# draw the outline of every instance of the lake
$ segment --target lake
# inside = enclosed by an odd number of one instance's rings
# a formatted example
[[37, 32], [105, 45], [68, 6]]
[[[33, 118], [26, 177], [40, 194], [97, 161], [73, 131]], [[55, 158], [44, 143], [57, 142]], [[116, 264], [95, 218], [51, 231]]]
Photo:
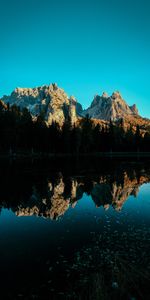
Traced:
[[0, 175], [0, 257], [1, 299], [133, 299], [149, 299], [150, 287], [150, 161], [117, 161], [111, 160], [85, 161], [78, 162], [74, 161], [33, 162], [1, 162]]

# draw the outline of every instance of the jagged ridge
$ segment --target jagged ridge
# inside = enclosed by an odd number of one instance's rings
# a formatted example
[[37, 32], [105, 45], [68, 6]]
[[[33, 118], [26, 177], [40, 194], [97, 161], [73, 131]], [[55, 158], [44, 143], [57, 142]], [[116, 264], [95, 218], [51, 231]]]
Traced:
[[58, 87], [56, 83], [52, 84], [34, 88], [17, 88], [12, 92], [10, 96], [5, 96], [1, 99], [1, 103], [13, 105], [15, 104], [21, 108], [26, 107], [28, 108], [33, 117], [37, 117], [38, 115], [42, 113], [46, 122], [50, 125], [53, 121], [58, 123], [61, 127], [68, 116], [69, 116], [73, 125], [75, 123], [78, 121], [79, 117], [84, 117], [87, 113], [93, 119], [95, 119], [95, 122], [100, 121], [110, 121], [108, 120], [116, 121], [123, 118], [127, 125], [132, 124], [135, 126], [139, 124], [142, 126], [149, 125], [149, 120], [143, 118], [139, 116], [138, 111], [136, 105], [129, 106], [122, 97], [118, 91], [114, 92], [110, 97], [107, 93], [103, 93], [102, 96], [96, 95], [89, 108], [83, 110], [81, 105], [73, 96], [69, 97], [64, 91], [64, 90]]
[[113, 121], [123, 118], [130, 115], [134, 115], [132, 116], [138, 115], [138, 111], [135, 104], [132, 106], [128, 106], [124, 99], [122, 98], [120, 93], [118, 91], [114, 93], [110, 96], [109, 97], [107, 93], [103, 93], [102, 96], [96, 95], [93, 100], [90, 107], [82, 112], [83, 115], [89, 114], [90, 117], [97, 119], [102, 119], [108, 121], [111, 119]]
[[15, 105], [19, 106], [22, 110], [22, 108], [27, 107], [31, 114], [35, 117], [43, 113], [46, 123], [50, 124], [54, 121], [62, 125], [67, 117], [70, 116], [72, 123], [76, 123], [76, 116], [77, 112], [76, 110], [80, 111], [82, 108], [80, 104], [77, 104], [75, 97], [68, 97], [64, 90], [60, 88], [55, 83], [53, 84], [47, 85], [39, 87], [33, 88], [17, 88], [12, 92], [10, 96], [5, 96], [1, 99], [4, 103], [8, 103], [11, 105]]

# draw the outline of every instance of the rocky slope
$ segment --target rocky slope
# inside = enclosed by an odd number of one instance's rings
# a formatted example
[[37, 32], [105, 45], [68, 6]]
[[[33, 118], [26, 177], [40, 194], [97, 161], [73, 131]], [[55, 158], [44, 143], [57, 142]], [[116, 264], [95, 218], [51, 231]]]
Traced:
[[124, 100], [119, 92], [115, 92], [110, 96], [109, 97], [107, 93], [103, 93], [102, 96], [96, 95], [93, 100], [90, 107], [82, 112], [83, 115], [89, 114], [90, 117], [96, 119], [102, 119], [108, 121], [111, 119], [113, 121], [117, 120], [121, 118], [125, 118], [127, 116], [136, 116], [138, 115], [138, 111], [135, 104], [132, 106], [128, 106], [126, 102]]
[[76, 123], [77, 114], [82, 108], [80, 104], [77, 104], [75, 97], [68, 97], [64, 90], [60, 88], [55, 83], [53, 84], [47, 85], [39, 87], [33, 88], [17, 88], [12, 92], [10, 96], [4, 96], [1, 100], [5, 103], [9, 103], [10, 106], [15, 104], [21, 108], [27, 107], [31, 113], [33, 117], [35, 117], [41, 114], [43, 115], [48, 124], [50, 124], [54, 121], [62, 125], [67, 117], [70, 116], [72, 123]]

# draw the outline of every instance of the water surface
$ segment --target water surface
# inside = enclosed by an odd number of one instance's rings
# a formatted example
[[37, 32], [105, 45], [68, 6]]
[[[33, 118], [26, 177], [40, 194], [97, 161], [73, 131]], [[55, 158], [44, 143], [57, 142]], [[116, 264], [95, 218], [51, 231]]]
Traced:
[[106, 163], [101, 163], [95, 168], [86, 170], [80, 169], [71, 171], [64, 168], [45, 167], [23, 166], [10, 165], [6, 168], [2, 167], [0, 172], [1, 178], [0, 201], [1, 212], [0, 219], [0, 255], [1, 291], [4, 299], [80, 299], [104, 299], [148, 299], [149, 293], [150, 253], [150, 166], [148, 162], [128, 163], [110, 161]]

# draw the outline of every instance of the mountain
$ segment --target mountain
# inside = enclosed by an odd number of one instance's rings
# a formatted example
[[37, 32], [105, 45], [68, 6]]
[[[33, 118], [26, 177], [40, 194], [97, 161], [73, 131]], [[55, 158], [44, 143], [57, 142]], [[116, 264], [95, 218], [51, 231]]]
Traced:
[[75, 123], [77, 119], [77, 115], [82, 110], [82, 106], [78, 103], [74, 97], [68, 97], [64, 90], [60, 88], [55, 84], [45, 85], [40, 87], [32, 88], [17, 88], [12, 92], [10, 96], [4, 96], [1, 100], [5, 103], [9, 103], [11, 107], [14, 104], [22, 108], [27, 107], [33, 117], [35, 117], [41, 114], [45, 117], [44, 118], [48, 124], [51, 124], [53, 121], [58, 123], [61, 125], [63, 124], [66, 118], [70, 117], [72, 123]]
[[139, 125], [144, 128], [140, 128], [146, 131], [150, 124], [150, 120], [141, 117], [138, 113], [136, 105], [129, 106], [122, 97], [118, 91], [114, 92], [110, 97], [107, 93], [103, 93], [102, 96], [96, 95], [89, 108], [83, 110], [82, 106], [73, 96], [69, 97], [64, 90], [58, 87], [56, 83], [52, 83], [52, 84], [39, 87], [31, 88], [17, 88], [8, 96], [3, 96], [0, 101], [1, 101], [1, 107], [5, 108], [6, 104], [9, 102], [10, 106], [15, 105], [19, 106], [21, 109], [27, 107], [34, 119], [39, 115], [42, 115], [49, 126], [53, 122], [57, 122], [61, 127], [65, 121], [68, 117], [70, 119], [72, 124], [77, 123], [80, 119], [88, 114], [94, 121], [96, 125], [98, 123], [105, 126], [110, 120], [115, 121], [122, 119], [124, 120], [124, 127], [129, 127], [131, 123], [135, 127]]
[[138, 111], [135, 104], [132, 106], [128, 106], [127, 104], [118, 91], [116, 91], [110, 96], [109, 97], [107, 93], [103, 93], [102, 96], [96, 95], [89, 108], [83, 111], [82, 114], [84, 116], [88, 113], [90, 117], [94, 119], [102, 119], [108, 121], [111, 119], [113, 121], [117, 120], [121, 118], [125, 118], [128, 116], [138, 116]]

